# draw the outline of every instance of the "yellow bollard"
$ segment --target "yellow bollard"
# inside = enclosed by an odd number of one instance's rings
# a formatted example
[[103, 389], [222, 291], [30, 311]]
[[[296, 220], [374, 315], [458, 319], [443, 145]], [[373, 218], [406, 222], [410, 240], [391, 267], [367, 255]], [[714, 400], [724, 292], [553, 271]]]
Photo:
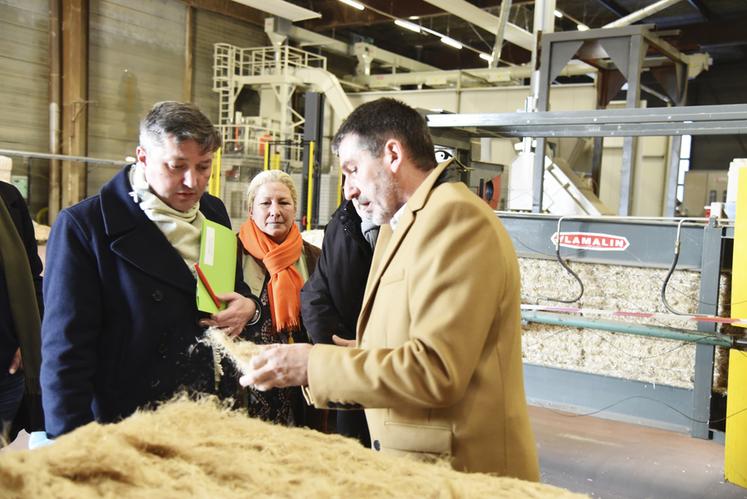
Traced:
[[312, 226], [312, 213], [313, 205], [314, 183], [314, 172], [315, 160], [314, 162], [315, 145], [315, 141], [309, 141], [309, 160], [308, 177], [307, 196], [306, 219], [306, 230], [311, 230]]
[[220, 197], [220, 184], [221, 172], [222, 152], [222, 148], [218, 148], [215, 152], [212, 159], [212, 167], [211, 174], [209, 179], [208, 188], [208, 193], [216, 197]]
[[342, 169], [340, 166], [338, 174], [337, 191], [337, 199], [336, 197], [337, 202], [336, 206], [338, 206], [342, 203], [343, 191], [343, 183], [342, 185], [343, 178], [343, 174]]
[[[724, 471], [726, 480], [737, 485], [747, 488], [747, 352], [731, 349], [729, 358], [728, 389]], [[747, 318], [747, 258], [743, 258], [747, 253], [747, 167], [739, 171], [734, 247], [734, 253], [732, 275], [732, 305], [731, 309], [733, 318]]]

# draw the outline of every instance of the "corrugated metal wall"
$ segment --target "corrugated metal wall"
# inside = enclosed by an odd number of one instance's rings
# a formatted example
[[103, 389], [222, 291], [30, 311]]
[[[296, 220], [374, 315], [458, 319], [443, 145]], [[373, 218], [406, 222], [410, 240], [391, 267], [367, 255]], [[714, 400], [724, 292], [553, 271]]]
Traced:
[[[0, 148], [44, 152], [49, 151], [48, 80], [49, 69], [48, 60], [48, 2], [44, 0], [0, 0], [0, 87]], [[48, 169], [48, 161], [32, 160], [29, 164], [20, 158], [13, 158], [13, 175], [25, 175], [30, 171], [29, 183], [32, 203], [32, 214], [41, 206], [46, 206]]]
[[213, 61], [213, 44], [220, 42], [232, 44], [242, 48], [271, 45], [262, 27], [211, 12], [197, 9], [195, 13], [194, 84], [194, 102], [213, 122], [218, 123], [218, 94], [212, 91]]
[[[134, 156], [137, 143], [139, 121], [155, 102], [165, 100], [181, 100], [184, 74], [185, 29], [186, 5], [178, 0], [90, 0], [89, 76], [89, 101], [88, 115], [89, 123], [88, 144], [89, 156], [112, 159], [123, 159], [127, 156]], [[92, 196], [117, 172], [117, 167], [89, 166], [87, 193]]]

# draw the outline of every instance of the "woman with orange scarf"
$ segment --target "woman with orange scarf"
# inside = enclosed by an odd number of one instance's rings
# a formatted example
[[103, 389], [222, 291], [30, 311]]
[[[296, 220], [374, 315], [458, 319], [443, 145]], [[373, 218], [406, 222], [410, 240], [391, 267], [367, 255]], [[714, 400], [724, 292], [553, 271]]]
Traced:
[[[300, 232], [295, 222], [297, 203], [297, 192], [291, 176], [279, 170], [270, 170], [259, 173], [251, 182], [248, 189], [249, 218], [241, 227], [239, 234], [240, 255], [244, 280], [254, 295], [260, 298], [260, 316], [256, 325], [245, 330], [241, 337], [258, 344], [309, 342], [301, 323], [300, 290], [315, 268], [320, 252], [318, 248], [302, 240]], [[248, 405], [250, 415], [269, 421], [290, 426], [315, 426], [308, 408], [304, 402], [299, 388], [285, 388], [262, 392], [248, 387]]]

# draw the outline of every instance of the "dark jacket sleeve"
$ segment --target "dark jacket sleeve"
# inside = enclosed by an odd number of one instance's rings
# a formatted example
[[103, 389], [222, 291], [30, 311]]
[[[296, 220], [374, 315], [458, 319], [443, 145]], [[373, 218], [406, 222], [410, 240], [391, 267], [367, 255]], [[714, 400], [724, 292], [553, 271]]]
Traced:
[[[43, 268], [41, 260], [38, 254], [38, 250], [33, 223], [25, 201], [19, 191], [11, 184], [1, 182], [0, 187], [0, 195], [5, 202], [15, 226], [22, 240], [27, 255], [36, 294], [36, 299], [39, 310], [40, 318], [43, 316], [42, 272]], [[16, 416], [11, 434], [15, 433], [22, 428], [32, 431], [42, 430], [44, 426], [44, 418], [40, 395], [27, 392], [24, 396], [24, 400]]]
[[314, 343], [323, 343], [332, 344], [332, 334], [340, 334], [343, 328], [342, 320], [334, 304], [330, 291], [328, 276], [331, 255], [330, 242], [340, 235], [336, 233], [342, 229], [334, 217], [326, 229], [321, 253], [315, 269], [302, 289], [301, 294], [301, 303], [303, 324]]
[[42, 287], [42, 263], [39, 257], [37, 244], [32, 220], [25, 201], [18, 190], [12, 184], [2, 183], [0, 186], [0, 194], [8, 207], [11, 217], [22, 240], [27, 254], [34, 283], [40, 314], [41, 317], [43, 310]]
[[103, 308], [101, 283], [96, 270], [96, 259], [88, 238], [80, 223], [67, 211], [62, 211], [53, 227], [48, 244], [47, 259], [47, 270], [44, 281], [45, 315], [42, 325], [42, 364], [41, 375], [42, 395], [47, 433], [53, 438], [94, 420], [91, 404], [94, 396], [94, 376], [97, 364], [97, 347], [103, 328], [102, 312]]

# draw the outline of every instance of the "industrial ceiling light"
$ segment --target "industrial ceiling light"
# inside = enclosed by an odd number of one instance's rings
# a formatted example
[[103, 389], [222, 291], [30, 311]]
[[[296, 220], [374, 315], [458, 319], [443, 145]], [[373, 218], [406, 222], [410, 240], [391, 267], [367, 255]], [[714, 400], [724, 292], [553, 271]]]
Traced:
[[554, 13], [555, 17], [560, 18], [562, 18], [563, 17], [563, 13], [560, 11], [556, 9], [555, 8]]
[[589, 26], [586, 25], [582, 23], [579, 23], [577, 26], [577, 30], [580, 31], [586, 31], [590, 29]]
[[421, 32], [420, 26], [414, 23], [405, 20], [399, 19], [395, 19], [394, 22], [396, 25], [414, 32], [419, 33]]
[[341, 2], [358, 10], [362, 11], [366, 8], [363, 4], [358, 2], [354, 0], [338, 0]]
[[245, 5], [263, 12], [267, 13], [290, 20], [291, 22], [295, 22], [318, 18], [322, 16], [320, 13], [304, 8], [283, 0], [233, 0], [237, 3]]
[[442, 36], [440, 39], [441, 42], [454, 48], [458, 49], [462, 49], [463, 47], [462, 43], [461, 43], [454, 39], [447, 36]]
[[[487, 54], [469, 45], [466, 45], [448, 36], [421, 25], [416, 24], [404, 19], [398, 18], [387, 12], [381, 11], [376, 8], [355, 0], [338, 0], [341, 2], [356, 9], [361, 10], [367, 9], [377, 14], [387, 18], [393, 20], [395, 24], [405, 29], [420, 33], [429, 34], [434, 36], [440, 38], [441, 42], [458, 50], [466, 48], [478, 54], [483, 59], [490, 62], [493, 60], [492, 55]], [[418, 19], [418, 16], [410, 16], [409, 19], [414, 20]]]

